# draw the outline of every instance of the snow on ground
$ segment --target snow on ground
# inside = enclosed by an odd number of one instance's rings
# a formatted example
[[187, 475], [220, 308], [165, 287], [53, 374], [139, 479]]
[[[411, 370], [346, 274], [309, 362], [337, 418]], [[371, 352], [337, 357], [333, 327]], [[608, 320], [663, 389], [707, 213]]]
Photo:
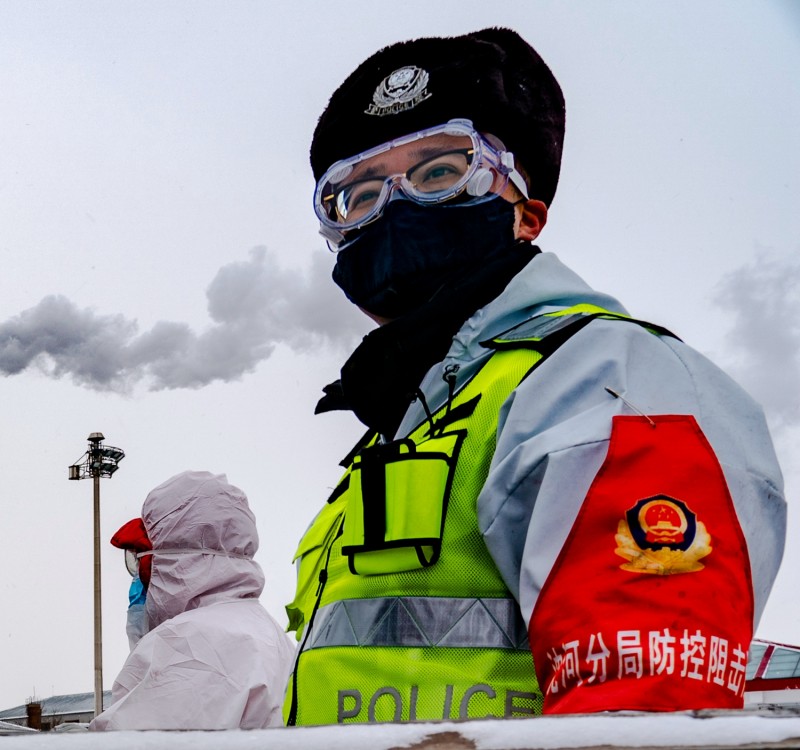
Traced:
[[24, 727], [20, 727], [16, 725], [4, 721], [0, 721], [0, 735], [11, 734], [25, 733], [29, 733], [35, 731]]
[[425, 748], [429, 750], [524, 750], [606, 747], [633, 748], [697, 747], [732, 748], [744, 746], [776, 747], [790, 739], [794, 747], [800, 746], [800, 712], [787, 712], [776, 714], [745, 712], [699, 712], [675, 714], [641, 714], [545, 717], [515, 720], [492, 720], [451, 723], [435, 723], [285, 728], [252, 731], [184, 732], [53, 733], [4, 737], [0, 743], [0, 750], [75, 750], [109, 748], [116, 750], [154, 750], [158, 748], [196, 750], [395, 750], [401, 748]]

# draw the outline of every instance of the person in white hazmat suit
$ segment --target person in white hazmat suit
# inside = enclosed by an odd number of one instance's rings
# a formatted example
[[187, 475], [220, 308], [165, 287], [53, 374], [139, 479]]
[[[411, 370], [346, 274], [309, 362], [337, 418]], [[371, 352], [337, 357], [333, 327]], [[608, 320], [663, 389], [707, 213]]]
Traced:
[[91, 730], [171, 729], [247, 729], [281, 725], [282, 694], [295, 653], [291, 641], [258, 600], [265, 578], [259, 564], [252, 559], [259, 545], [256, 524], [245, 494], [227, 481], [226, 475], [189, 471], [176, 475], [151, 491], [144, 502], [141, 519], [134, 519], [116, 534], [113, 543], [136, 553], [146, 594], [144, 634], [132, 650], [114, 683], [112, 705], [91, 722]]

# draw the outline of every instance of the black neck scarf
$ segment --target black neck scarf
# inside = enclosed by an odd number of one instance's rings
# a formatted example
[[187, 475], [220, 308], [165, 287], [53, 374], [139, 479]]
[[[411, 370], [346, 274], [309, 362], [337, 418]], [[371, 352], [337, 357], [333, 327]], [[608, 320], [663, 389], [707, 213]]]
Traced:
[[325, 395], [316, 406], [315, 414], [335, 410], [351, 410], [368, 428], [393, 438], [410, 403], [416, 398], [419, 385], [429, 368], [446, 356], [454, 336], [469, 317], [500, 294], [515, 275], [539, 252], [539, 248], [523, 242], [515, 242], [511, 247], [493, 255], [480, 265], [470, 264], [449, 279], [429, 302], [415, 310], [369, 333], [342, 367], [341, 378], [323, 389]]

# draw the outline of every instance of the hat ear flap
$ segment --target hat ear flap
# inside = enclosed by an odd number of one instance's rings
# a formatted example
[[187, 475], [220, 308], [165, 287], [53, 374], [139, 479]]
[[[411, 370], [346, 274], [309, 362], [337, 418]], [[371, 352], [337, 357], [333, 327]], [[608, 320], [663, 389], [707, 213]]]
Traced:
[[145, 590], [148, 589], [151, 578], [153, 557], [149, 554], [139, 558], [139, 578]]
[[549, 206], [553, 199], [559, 179], [565, 128], [565, 101], [560, 86], [549, 67], [535, 50], [515, 31], [501, 27], [492, 27], [470, 34], [475, 38], [495, 45], [503, 51], [504, 59], [500, 71], [502, 78], [501, 86], [511, 109], [527, 113], [523, 121], [512, 115], [504, 118], [510, 133], [494, 133], [503, 139], [529, 178], [530, 197], [539, 199]]

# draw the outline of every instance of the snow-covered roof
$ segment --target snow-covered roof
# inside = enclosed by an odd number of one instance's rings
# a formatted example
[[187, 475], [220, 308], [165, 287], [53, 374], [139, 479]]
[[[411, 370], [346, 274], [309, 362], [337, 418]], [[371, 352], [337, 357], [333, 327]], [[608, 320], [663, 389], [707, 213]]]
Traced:
[[0, 736], [12, 734], [27, 734], [37, 731], [19, 725], [8, 723], [4, 721], [0, 721]]
[[[94, 692], [59, 695], [36, 701], [42, 704], [42, 717], [94, 713]], [[23, 704], [0, 712], [0, 721], [6, 721], [24, 718], [27, 716], [26, 705]], [[111, 691], [104, 691], [103, 696], [104, 707], [109, 705], [111, 701]]]

